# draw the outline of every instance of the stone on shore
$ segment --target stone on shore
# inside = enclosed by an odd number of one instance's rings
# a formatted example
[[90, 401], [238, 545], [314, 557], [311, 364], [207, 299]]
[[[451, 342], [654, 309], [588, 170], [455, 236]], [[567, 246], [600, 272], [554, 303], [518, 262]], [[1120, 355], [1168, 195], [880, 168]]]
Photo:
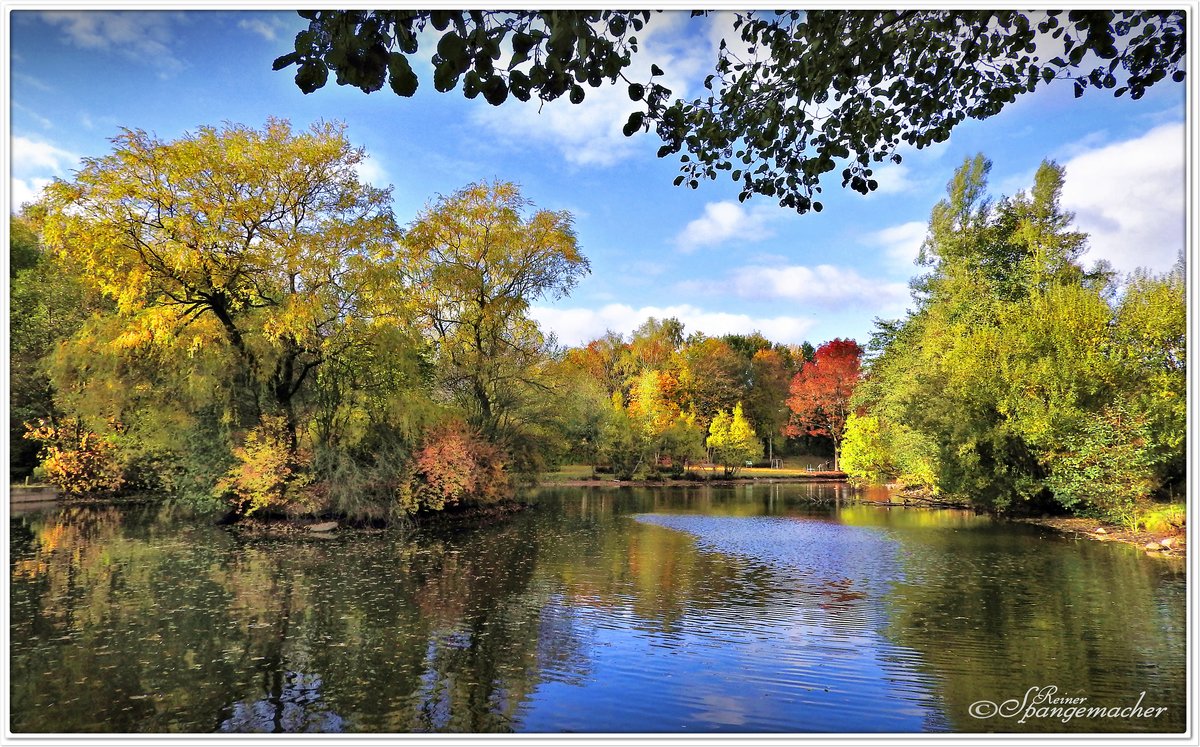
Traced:
[[337, 521], [330, 521], [307, 526], [306, 529], [311, 532], [323, 533], [333, 531], [337, 529], [338, 525]]

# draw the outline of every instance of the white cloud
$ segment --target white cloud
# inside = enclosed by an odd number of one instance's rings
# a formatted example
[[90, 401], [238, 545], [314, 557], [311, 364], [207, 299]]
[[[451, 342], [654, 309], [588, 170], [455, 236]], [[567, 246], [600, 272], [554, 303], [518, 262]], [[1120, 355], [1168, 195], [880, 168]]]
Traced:
[[26, 175], [48, 172], [53, 175], [60, 175], [78, 161], [78, 156], [50, 143], [21, 136], [14, 136], [11, 141], [12, 149], [11, 164], [13, 173], [17, 175]]
[[78, 163], [78, 156], [51, 143], [22, 136], [13, 136], [11, 142], [10, 211], [16, 211], [24, 203], [36, 200], [42, 189], [50, 183], [53, 177], [64, 177]]
[[703, 216], [689, 222], [675, 238], [676, 245], [683, 252], [691, 252], [703, 246], [717, 245], [733, 239], [743, 242], [759, 241], [774, 235], [768, 224], [771, 220], [785, 216], [776, 207], [759, 204], [749, 208], [732, 200], [706, 204]]
[[873, 178], [878, 184], [877, 189], [867, 196], [901, 193], [922, 187], [923, 184], [911, 178], [909, 167], [900, 164], [886, 166], [873, 170]]
[[[288, 18], [277, 16], [265, 17], [243, 18], [238, 21], [237, 28], [259, 35], [267, 41], [272, 42], [289, 36], [289, 31], [302, 21], [294, 14], [289, 14]], [[289, 19], [296, 22], [289, 24]]]
[[161, 11], [43, 11], [40, 16], [48, 23], [61, 28], [68, 42], [85, 50], [113, 51], [127, 58], [158, 67], [162, 76], [181, 71], [185, 65], [172, 54], [176, 41], [173, 27], [185, 17], [181, 14]]
[[741, 297], [751, 299], [780, 299], [838, 309], [851, 307], [896, 310], [902, 307], [908, 296], [907, 285], [903, 283], [865, 278], [852, 269], [823, 264], [814, 267], [800, 266], [750, 266], [735, 270], [731, 280], [731, 290]]
[[[1088, 134], [1059, 146], [1051, 155], [1052, 159], [1061, 162], [1103, 145], [1110, 137], [1108, 130], [1101, 129]], [[1032, 175], [1029, 180], [1029, 184], [1033, 183]]]
[[356, 167], [356, 171], [358, 176], [361, 181], [372, 185], [376, 187], [386, 187], [389, 183], [389, 179], [386, 171], [375, 156], [367, 155]]
[[1169, 269], [1185, 244], [1186, 209], [1185, 152], [1185, 132], [1182, 122], [1157, 127], [1142, 136], [1091, 150], [1075, 156], [1063, 164], [1066, 172], [1062, 196], [1062, 206], [1076, 214], [1076, 225], [1090, 236], [1085, 260], [1106, 259], [1120, 272], [1128, 272], [1142, 266], [1159, 272]]
[[675, 317], [683, 323], [687, 332], [701, 332], [713, 336], [758, 330], [770, 339], [787, 343], [801, 343], [816, 321], [810, 318], [797, 316], [753, 317], [748, 315], [709, 311], [687, 304], [662, 307], [646, 306], [635, 308], [625, 304], [614, 303], [595, 309], [582, 308], [564, 309], [545, 307], [533, 307], [530, 311], [531, 315], [545, 331], [553, 331], [561, 343], [571, 345], [583, 344], [602, 335], [609, 329], [627, 335], [650, 317], [662, 318]]
[[40, 196], [43, 189], [51, 183], [50, 179], [35, 178], [31, 179], [12, 178], [10, 182], [10, 212], [17, 213], [23, 204], [36, 201]]
[[[564, 97], [540, 106], [534, 101], [494, 107], [484, 105], [476, 109], [472, 116], [475, 121], [504, 137], [519, 140], [535, 139], [550, 143], [569, 163], [579, 166], [611, 166], [630, 156], [646, 143], [647, 138], [637, 136], [627, 137], [621, 132], [630, 114], [643, 107], [629, 99], [626, 85], [620, 81], [595, 88], [584, 85], [585, 99], [581, 104], [572, 104]], [[695, 40], [682, 33], [688, 25], [688, 12], [669, 11], [655, 17], [637, 36], [640, 47], [625, 75], [632, 81], [650, 81], [650, 65], [657, 64], [666, 73], [655, 80], [670, 89], [674, 98], [685, 95], [688, 81], [704, 68], [713, 64], [715, 56], [708, 43], [695, 44]]]
[[887, 264], [895, 271], [910, 275], [914, 273], [916, 260], [927, 233], [927, 223], [920, 221], [911, 221], [885, 228], [868, 234], [865, 238], [865, 242], [883, 249]]
[[52, 129], [54, 125], [50, 120], [18, 102], [13, 101], [12, 106], [14, 110], [21, 112], [44, 129]]

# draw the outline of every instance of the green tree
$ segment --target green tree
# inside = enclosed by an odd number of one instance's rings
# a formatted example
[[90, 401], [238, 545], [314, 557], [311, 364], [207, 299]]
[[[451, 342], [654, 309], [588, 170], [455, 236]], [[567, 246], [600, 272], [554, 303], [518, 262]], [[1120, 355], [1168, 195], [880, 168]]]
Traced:
[[1185, 280], [1185, 266], [1182, 260], [1171, 272], [1159, 277], [1143, 272], [1135, 273], [1124, 289], [1116, 308], [1112, 354], [1117, 364], [1122, 390], [1128, 392], [1131, 410], [1145, 415], [1152, 438], [1151, 446], [1161, 458], [1156, 460], [1158, 474], [1164, 484], [1175, 487], [1186, 485], [1187, 423], [1187, 286]]
[[373, 93], [388, 83], [396, 95], [411, 97], [419, 82], [411, 61], [431, 28], [440, 34], [433, 59], [435, 90], [447, 93], [462, 84], [463, 95], [499, 105], [508, 99], [552, 101], [565, 95], [575, 105], [586, 99], [586, 87], [626, 84], [633, 111], [623, 129], [626, 135], [653, 128], [663, 143], [658, 157], [680, 154], [681, 172], [674, 182], [694, 188], [725, 173], [741, 186], [741, 200], [760, 193], [800, 212], [820, 211], [820, 178], [841, 168], [841, 184], [865, 194], [878, 187], [872, 166], [889, 158], [898, 163], [901, 143], [921, 147], [946, 140], [962, 120], [989, 118], [1021, 96], [1058, 79], [1072, 80], [1077, 97], [1090, 87], [1136, 98], [1168, 76], [1181, 82], [1186, 44], [1185, 13], [1179, 10], [1121, 11], [1047, 11], [906, 9], [897, 11], [823, 10], [737, 13], [732, 37], [723, 39], [711, 74], [704, 79], [705, 93], [692, 100], [676, 99], [660, 81], [664, 71], [652, 64], [650, 79], [633, 80], [626, 74], [638, 50], [637, 35], [652, 18], [651, 11], [434, 11], [400, 10], [298, 11], [310, 25], [296, 36], [294, 50], [274, 60], [275, 70], [296, 66], [296, 85], [307, 94], [323, 87], [332, 71], [337, 83]]
[[884, 483], [895, 474], [895, 467], [891, 459], [891, 454], [884, 444], [880, 432], [879, 420], [876, 416], [851, 414], [846, 422], [841, 452], [840, 467], [852, 481], [876, 484]]
[[1058, 502], [1067, 507], [1079, 505], [1096, 507], [1104, 513], [1127, 522], [1135, 516], [1135, 510], [1158, 486], [1154, 467], [1160, 456], [1153, 448], [1147, 448], [1153, 438], [1145, 415], [1132, 413], [1121, 403], [1105, 406], [1098, 412], [1088, 412], [1078, 419], [1074, 428], [1061, 434], [1054, 446], [1046, 451], [1047, 472], [1046, 483]]
[[980, 156], [965, 162], [948, 186], [948, 199], [935, 206], [922, 258], [932, 271], [915, 283], [917, 309], [901, 322], [879, 324], [866, 380], [854, 402], [878, 419], [878, 434], [864, 434], [867, 461], [892, 462], [895, 470], [985, 507], [1001, 510], [1048, 507], [1051, 502], [1074, 509], [1090, 507], [1115, 514], [1126, 511], [1176, 475], [1181, 456], [1183, 328], [1183, 286], [1170, 278], [1136, 276], [1115, 306], [1110, 301], [1104, 267], [1087, 272], [1077, 263], [1087, 238], [1071, 229], [1072, 216], [1060, 208], [1063, 169], [1047, 162], [1038, 170], [1033, 190], [994, 203], [987, 197], [986, 177], [990, 164]]
[[10, 272], [10, 281], [16, 278], [19, 273], [34, 268], [41, 260], [42, 256], [37, 235], [29, 220], [25, 217], [10, 214], [10, 252], [9, 256]]
[[9, 375], [10, 478], [25, 478], [38, 464], [37, 444], [26, 438], [27, 424], [43, 420], [55, 426], [62, 414], [55, 402], [55, 391], [48, 376], [47, 358], [61, 342], [74, 334], [92, 312], [102, 310], [104, 304], [92, 294], [86, 293], [75, 269], [68, 264], [44, 252], [37, 235], [38, 215], [27, 213], [20, 216], [10, 216], [10, 291], [9, 328], [10, 362]]
[[612, 393], [605, 390], [604, 385], [584, 371], [577, 368], [568, 360], [559, 365], [555, 374], [555, 389], [558, 393], [557, 422], [559, 431], [566, 442], [565, 457], [592, 466], [594, 475], [595, 468], [601, 463], [602, 443], [610, 409]]
[[729, 410], [737, 403], [745, 398], [749, 383], [748, 362], [726, 343], [718, 339], [701, 336], [693, 336], [673, 360], [673, 365], [678, 371], [678, 391], [680, 411], [695, 413], [699, 423], [706, 424], [720, 410]]
[[705, 433], [695, 424], [695, 419], [681, 413], [659, 434], [657, 443], [659, 452], [671, 460], [671, 474], [682, 477], [691, 463], [701, 460], [705, 457]]
[[750, 363], [751, 384], [745, 400], [747, 415], [756, 430], [767, 442], [768, 458], [773, 460], [775, 439], [782, 431], [788, 420], [789, 412], [786, 402], [793, 370], [788, 364], [787, 358], [776, 348], [762, 348], [753, 353]]
[[644, 432], [622, 405], [619, 394], [614, 394], [601, 432], [600, 445], [600, 455], [610, 466], [617, 479], [624, 480], [631, 479], [644, 462], [647, 456], [648, 444]]
[[742, 406], [739, 401], [731, 411], [719, 410], [709, 425], [709, 435], [706, 441], [707, 447], [713, 451], [714, 459], [723, 465], [725, 476], [731, 476], [737, 473], [745, 463], [762, 456], [761, 443], [743, 412]]

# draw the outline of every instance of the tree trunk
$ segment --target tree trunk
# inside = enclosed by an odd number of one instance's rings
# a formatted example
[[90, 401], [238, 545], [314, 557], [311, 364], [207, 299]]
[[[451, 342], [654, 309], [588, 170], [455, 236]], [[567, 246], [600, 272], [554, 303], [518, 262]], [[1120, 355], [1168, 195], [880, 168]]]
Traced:
[[495, 425], [492, 421], [493, 417], [491, 402], [485, 386], [482, 380], [476, 377], [473, 382], [473, 389], [474, 395], [480, 410], [480, 421], [479, 426], [489, 438], [494, 437]]
[[239, 426], [250, 427], [260, 421], [262, 415], [258, 389], [254, 381], [257, 361], [254, 355], [246, 345], [236, 324], [228, 310], [222, 297], [215, 296], [209, 300], [209, 308], [221, 323], [227, 339], [238, 355], [242, 367], [233, 378], [233, 405], [235, 421]]

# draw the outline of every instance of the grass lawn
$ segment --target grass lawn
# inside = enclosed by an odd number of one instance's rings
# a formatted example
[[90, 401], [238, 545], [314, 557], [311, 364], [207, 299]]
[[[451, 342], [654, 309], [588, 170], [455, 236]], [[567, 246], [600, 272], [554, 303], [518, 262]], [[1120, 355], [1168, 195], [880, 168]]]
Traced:
[[[744, 467], [737, 473], [737, 477], [768, 477], [781, 478], [810, 476], [815, 471], [830, 471], [831, 459], [819, 457], [800, 456], [781, 459], [781, 468], [751, 467]], [[564, 465], [555, 471], [547, 473], [542, 477], [543, 481], [549, 482], [579, 480], [585, 480], [593, 477], [593, 469], [588, 465]], [[722, 473], [724, 469], [719, 466], [711, 466], [705, 467], [695, 466], [689, 469], [694, 473], [714, 472]], [[612, 475], [602, 473], [595, 475], [601, 479], [612, 479]], [[645, 477], [644, 472], [634, 476], [640, 478]]]
[[543, 481], [554, 481], [581, 480], [590, 478], [593, 473], [592, 467], [588, 465], [575, 465], [562, 465], [555, 471], [546, 473], [542, 477]]

